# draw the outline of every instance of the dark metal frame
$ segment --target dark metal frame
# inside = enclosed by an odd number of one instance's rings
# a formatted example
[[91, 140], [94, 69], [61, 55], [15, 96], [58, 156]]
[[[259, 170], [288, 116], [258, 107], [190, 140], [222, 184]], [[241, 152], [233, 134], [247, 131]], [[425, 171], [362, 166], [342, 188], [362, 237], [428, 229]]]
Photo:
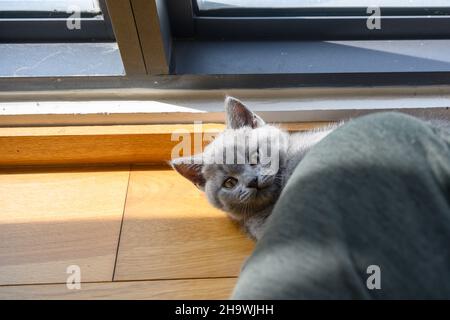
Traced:
[[173, 35], [176, 38], [215, 39], [226, 40], [261, 40], [265, 39], [290, 40], [341, 40], [382, 39], [438, 39], [450, 37], [450, 8], [381, 8], [382, 26], [381, 30], [370, 30], [365, 26], [369, 16], [366, 12], [366, 8], [332, 8], [310, 9], [306, 8], [278, 9], [240, 9], [232, 8], [204, 11], [200, 11], [195, 0], [168, 0], [169, 13]]
[[[86, 90], [132, 88], [167, 90], [218, 90], [237, 89], [298, 88], [322, 88], [389, 87], [420, 86], [438, 86], [450, 84], [450, 72], [381, 72], [379, 73], [333, 73], [311, 74], [265, 74], [243, 75], [161, 75], [157, 76], [147, 75], [138, 75], [118, 77], [114, 76], [96, 77], [56, 77], [0, 78], [0, 92], [35, 92], [45, 90]], [[101, 96], [101, 92], [97, 93]]]
[[99, 17], [91, 14], [82, 14], [81, 19], [82, 29], [69, 30], [66, 26], [66, 20], [69, 15], [63, 12], [41, 12], [37, 13], [29, 12], [17, 12], [12, 15], [4, 13], [0, 15], [0, 42], [16, 43], [21, 42], [75, 42], [98, 41], [114, 41], [115, 39], [105, 0], [100, 0], [100, 5], [103, 15]]

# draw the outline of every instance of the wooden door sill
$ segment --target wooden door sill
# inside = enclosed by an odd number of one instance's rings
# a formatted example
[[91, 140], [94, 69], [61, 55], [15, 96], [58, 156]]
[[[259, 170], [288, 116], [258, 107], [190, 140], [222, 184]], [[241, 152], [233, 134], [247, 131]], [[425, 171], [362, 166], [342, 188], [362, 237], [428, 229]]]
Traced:
[[[193, 140], [195, 134], [200, 135], [205, 132], [216, 134], [224, 129], [224, 125], [219, 123], [205, 123], [200, 126], [192, 124], [142, 125], [83, 126], [39, 127], [22, 127], [0, 128], [0, 167], [39, 166], [92, 165], [135, 164], [166, 164], [171, 158], [172, 149], [180, 141], [172, 138], [172, 133], [179, 132], [190, 134]], [[289, 131], [302, 131], [326, 125], [328, 122], [305, 122], [303, 123], [285, 123], [280, 126]]]

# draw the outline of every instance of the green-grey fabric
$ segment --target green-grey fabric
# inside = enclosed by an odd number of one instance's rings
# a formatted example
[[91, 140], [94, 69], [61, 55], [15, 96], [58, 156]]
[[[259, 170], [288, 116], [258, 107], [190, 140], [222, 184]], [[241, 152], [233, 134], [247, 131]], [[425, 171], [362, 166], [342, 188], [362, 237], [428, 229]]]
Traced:
[[[232, 298], [237, 299], [380, 299], [417, 298], [450, 298], [450, 133], [433, 128], [426, 123], [413, 117], [397, 113], [381, 113], [360, 118], [340, 127], [314, 147], [298, 166], [290, 179], [266, 225], [266, 231], [243, 268]], [[368, 290], [366, 283], [369, 275], [366, 268], [371, 265], [379, 265], [381, 273], [381, 289]]]

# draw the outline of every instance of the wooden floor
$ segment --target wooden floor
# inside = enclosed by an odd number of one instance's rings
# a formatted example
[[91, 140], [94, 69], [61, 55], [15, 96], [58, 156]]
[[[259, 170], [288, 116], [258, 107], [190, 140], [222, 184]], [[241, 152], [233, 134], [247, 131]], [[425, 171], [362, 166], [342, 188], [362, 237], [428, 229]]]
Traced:
[[[226, 299], [230, 295], [243, 261], [251, 252], [253, 245], [221, 212], [212, 208], [201, 193], [192, 185], [174, 172], [162, 167], [124, 165], [120, 167], [98, 167], [6, 170], [0, 171], [0, 299], [90, 299]], [[67, 272], [69, 265], [79, 267], [81, 278], [81, 289], [68, 289], [66, 283], [69, 276]]]

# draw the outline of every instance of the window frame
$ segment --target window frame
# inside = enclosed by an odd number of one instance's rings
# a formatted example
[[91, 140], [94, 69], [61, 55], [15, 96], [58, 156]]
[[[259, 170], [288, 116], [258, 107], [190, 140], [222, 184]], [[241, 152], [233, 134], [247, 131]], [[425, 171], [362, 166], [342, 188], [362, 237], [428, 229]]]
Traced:
[[[213, 73], [208, 66], [203, 66], [202, 70], [194, 69], [183, 72], [178, 66], [192, 62], [203, 53], [202, 38], [197, 36], [199, 26], [194, 23], [194, 0], [102, 0], [104, 12], [108, 12], [127, 76], [117, 76], [122, 84], [137, 83], [141, 86], [146, 82], [145, 87], [166, 88], [166, 84], [187, 88], [217, 87], [228, 88], [235, 86], [257, 87], [340, 86], [403, 85], [435, 85], [450, 84], [450, 71], [438, 71], [425, 67], [418, 72], [407, 70], [388, 72], [381, 72], [374, 67], [369, 71], [359, 71], [348, 73], [323, 69], [316, 73], [305, 73], [301, 70], [293, 70], [294, 72], [287, 74], [277, 71], [267, 74], [260, 71], [267, 62], [263, 59], [256, 59], [251, 64], [253, 74], [239, 72], [238, 65], [226, 57], [229, 52], [225, 52], [219, 57], [224, 66], [217, 73], [217, 67]], [[45, 87], [46, 83], [52, 85], [53, 79], [69, 84], [73, 80], [56, 77], [48, 77], [44, 79], [21, 79], [16, 83], [39, 82]], [[198, 47], [189, 48], [188, 54], [183, 56], [184, 61], [179, 61], [180, 53], [178, 45], [180, 40], [190, 41]], [[80, 81], [88, 88], [103, 80], [87, 77]], [[259, 49], [253, 48], [250, 54], [257, 54]], [[227, 68], [238, 71], [232, 75]], [[106, 80], [107, 83], [116, 83], [116, 80]], [[212, 38], [219, 43], [222, 39]], [[253, 41], [241, 42], [247, 45]], [[238, 52], [244, 46], [235, 48]], [[368, 58], [373, 57], [375, 50]], [[280, 47], [284, 45], [280, 40]], [[418, 44], [422, 40], [416, 40]]]
[[[307, 73], [297, 72], [289, 74], [277, 73], [229, 74], [225, 72], [177, 73], [177, 38], [172, 37], [169, 15], [182, 25], [183, 38], [195, 42], [203, 41], [191, 36], [196, 29], [192, 22], [192, 2], [188, 0], [105, 0], [109, 13], [126, 72], [125, 76], [24, 77], [0, 78], [0, 101], [46, 101], [81, 100], [111, 100], [115, 97], [120, 100], [134, 99], [138, 100], [165, 101], [171, 96], [175, 105], [180, 101], [201, 99], [200, 94], [208, 100], [205, 112], [177, 111], [169, 114], [160, 110], [150, 110], [146, 113], [125, 114], [110, 112], [94, 113], [91, 118], [83, 114], [60, 111], [38, 118], [33, 114], [25, 119], [20, 115], [0, 115], [0, 122], [7, 123], [12, 119], [16, 119], [14, 125], [28, 124], [39, 125], [60, 123], [62, 117], [69, 120], [65, 125], [84, 122], [88, 117], [91, 124], [100, 123], [105, 124], [131, 122], [141, 123], [149, 121], [175, 123], [200, 119], [207, 121], [216, 120], [221, 115], [223, 98], [225, 94], [237, 96], [245, 100], [249, 97], [258, 98], [265, 110], [277, 115], [272, 122], [281, 122], [292, 121], [294, 115], [298, 119], [314, 119], [320, 121], [334, 116], [341, 111], [338, 95], [353, 96], [356, 90], [365, 89], [370, 90], [360, 101], [372, 100], [377, 103], [381, 96], [396, 102], [397, 96], [406, 90], [416, 90], [409, 99], [414, 99], [418, 95], [428, 95], [428, 90], [432, 90], [434, 101], [442, 100], [442, 94], [450, 92], [450, 71], [433, 71], [426, 69], [419, 72], [382, 72], [374, 67], [372, 72], [339, 73], [325, 70], [317, 73]], [[323, 95], [331, 97], [332, 104], [337, 104], [337, 109], [332, 109], [328, 105], [312, 110], [301, 110], [295, 106], [292, 110], [279, 110], [272, 106], [274, 95], [288, 91], [285, 96], [295, 99], [303, 99], [304, 90], [310, 90], [316, 93], [320, 103]], [[357, 100], [355, 104], [345, 106], [352, 109], [344, 116], [354, 116], [378, 108], [361, 108]], [[188, 62], [201, 59], [202, 50], [194, 50], [183, 58]], [[223, 71], [233, 63], [226, 52], [221, 52]], [[255, 64], [264, 65], [268, 61], [260, 58]], [[209, 101], [212, 96], [221, 98]], [[304, 118], [305, 113], [314, 118]], [[337, 91], [325, 92], [330, 88]], [[239, 53], [242, 47], [235, 47]], [[292, 93], [290, 89], [300, 89]], [[174, 4], [178, 9], [172, 11]], [[215, 105], [214, 109], [208, 106]]]
[[[369, 30], [365, 25], [370, 15], [366, 13], [366, 8], [325, 8], [317, 9], [313, 8], [279, 9], [222, 9], [203, 11], [199, 10], [196, 0], [168, 0], [169, 14], [171, 21], [171, 26], [174, 38], [216, 39], [227, 40], [263, 40], [267, 39], [288, 40], [370, 40], [393, 39], [441, 39], [450, 37], [450, 7], [442, 8], [381, 8], [382, 29]], [[430, 12], [440, 11], [440, 15], [430, 15]]]

